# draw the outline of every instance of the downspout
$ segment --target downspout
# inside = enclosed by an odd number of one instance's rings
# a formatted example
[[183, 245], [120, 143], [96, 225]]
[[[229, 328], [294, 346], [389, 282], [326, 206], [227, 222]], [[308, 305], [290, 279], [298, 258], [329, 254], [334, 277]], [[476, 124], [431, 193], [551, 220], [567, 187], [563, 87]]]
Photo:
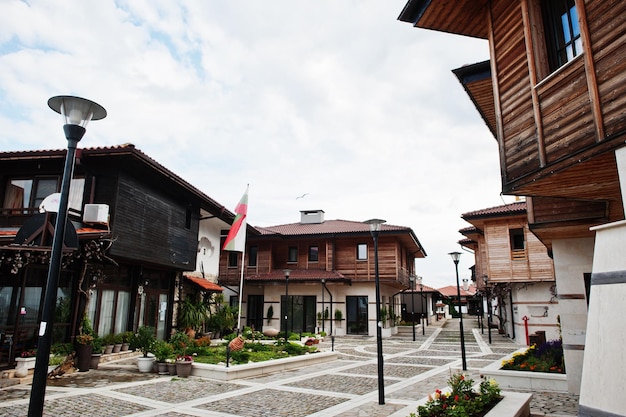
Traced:
[[[333, 316], [331, 316], [332, 312], [333, 304], [333, 299], [332, 294], [327, 288], [325, 279], [322, 279], [321, 282], [324, 288], [328, 293], [330, 297], [330, 310], [329, 314], [330, 324], [330, 335], [333, 336]], [[323, 316], [323, 311], [322, 313], [322, 318]]]
[[514, 312], [513, 307], [513, 300], [512, 293], [513, 287], [512, 285], [509, 293], [509, 297], [511, 313], [512, 336], [512, 339], [516, 339], [515, 332]]

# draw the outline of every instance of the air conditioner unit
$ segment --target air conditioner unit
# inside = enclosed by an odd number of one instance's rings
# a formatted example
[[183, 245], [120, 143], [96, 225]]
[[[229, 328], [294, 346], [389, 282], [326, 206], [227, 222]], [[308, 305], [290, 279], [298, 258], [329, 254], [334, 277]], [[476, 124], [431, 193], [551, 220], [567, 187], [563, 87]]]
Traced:
[[100, 223], [107, 224], [109, 215], [109, 206], [105, 204], [87, 204], [84, 206], [83, 219], [84, 223]]

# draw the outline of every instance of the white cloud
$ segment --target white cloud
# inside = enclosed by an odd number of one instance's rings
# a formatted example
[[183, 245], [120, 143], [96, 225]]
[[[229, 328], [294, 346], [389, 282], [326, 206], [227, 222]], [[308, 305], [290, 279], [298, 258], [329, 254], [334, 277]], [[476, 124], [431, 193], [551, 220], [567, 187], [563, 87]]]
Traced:
[[[222, 204], [233, 208], [250, 182], [250, 224], [264, 226], [299, 221], [299, 209], [325, 209], [327, 219], [363, 220], [378, 216], [393, 224], [412, 227], [429, 255], [416, 266], [426, 285], [441, 286], [454, 283], [454, 268], [446, 253], [457, 248], [458, 230], [467, 225], [459, 218], [463, 212], [501, 204], [499, 168], [496, 143], [453, 74], [452, 69], [489, 58], [487, 42], [417, 29], [396, 20], [406, 1], [363, 0], [303, 2], [286, 0], [267, 2], [243, 0], [233, 2], [105, 0], [97, 1], [67, 0], [62, 8], [53, 0], [3, 1], [0, 19], [0, 146], [3, 150], [65, 148], [59, 121], [46, 106], [47, 98], [59, 94], [77, 94], [102, 104], [109, 111], [106, 120], [91, 123], [81, 146], [105, 146], [130, 142]], [[461, 260], [462, 275], [473, 262], [469, 254]]]

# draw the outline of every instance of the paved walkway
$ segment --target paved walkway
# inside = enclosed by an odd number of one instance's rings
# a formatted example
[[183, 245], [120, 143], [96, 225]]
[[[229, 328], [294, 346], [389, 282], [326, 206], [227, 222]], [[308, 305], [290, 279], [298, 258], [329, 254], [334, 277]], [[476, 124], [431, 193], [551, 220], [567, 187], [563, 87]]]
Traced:
[[[423, 336], [420, 328], [416, 333], [416, 342], [410, 334], [384, 339], [384, 369], [385, 405], [378, 405], [378, 386], [376, 340], [371, 337], [337, 337], [334, 345], [340, 356], [337, 361], [261, 377], [224, 382], [192, 377], [186, 379], [138, 373], [135, 366], [114, 363], [101, 365], [99, 370], [71, 374], [48, 383], [43, 415], [58, 417], [91, 416], [160, 416], [175, 417], [198, 416], [231, 417], [244, 416], [335, 417], [405, 417], [416, 410], [417, 402], [438, 388], [444, 388], [451, 372], [461, 369], [459, 324], [457, 320], [430, 324]], [[464, 319], [468, 375], [478, 383], [479, 369], [520, 348], [509, 340], [493, 333], [491, 346], [486, 342], [487, 330], [483, 336], [474, 319]], [[578, 396], [535, 391], [531, 405], [532, 416], [577, 416]], [[26, 416], [31, 385], [18, 385], [0, 390], [0, 416]], [[330, 349], [330, 343], [320, 343], [320, 349]]]

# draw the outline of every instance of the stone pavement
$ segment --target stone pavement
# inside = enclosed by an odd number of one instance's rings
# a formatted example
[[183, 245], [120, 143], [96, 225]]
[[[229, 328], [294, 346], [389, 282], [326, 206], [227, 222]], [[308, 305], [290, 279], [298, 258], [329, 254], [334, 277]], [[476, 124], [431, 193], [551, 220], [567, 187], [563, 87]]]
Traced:
[[[461, 369], [460, 337], [458, 320], [433, 322], [422, 336], [422, 329], [416, 330], [416, 341], [410, 332], [383, 340], [385, 405], [378, 405], [378, 383], [376, 341], [374, 337], [336, 337], [335, 350], [340, 353], [337, 361], [259, 377], [225, 382], [195, 377], [181, 378], [138, 373], [135, 366], [123, 362], [101, 365], [98, 370], [70, 374], [48, 383], [43, 415], [59, 417], [88, 416], [160, 416], [175, 417], [198, 416], [231, 417], [244, 416], [335, 417], [405, 417], [416, 411], [417, 403], [438, 388], [444, 388], [451, 373]], [[487, 330], [482, 334], [474, 318], [464, 318], [468, 370], [465, 374], [478, 382], [480, 368], [517, 350], [520, 346], [493, 332], [491, 346], [486, 342]], [[532, 416], [577, 416], [578, 397], [574, 395], [534, 391], [531, 406]], [[27, 416], [31, 385], [17, 385], [0, 390], [0, 416]], [[330, 349], [330, 342], [319, 344], [321, 349]]]

